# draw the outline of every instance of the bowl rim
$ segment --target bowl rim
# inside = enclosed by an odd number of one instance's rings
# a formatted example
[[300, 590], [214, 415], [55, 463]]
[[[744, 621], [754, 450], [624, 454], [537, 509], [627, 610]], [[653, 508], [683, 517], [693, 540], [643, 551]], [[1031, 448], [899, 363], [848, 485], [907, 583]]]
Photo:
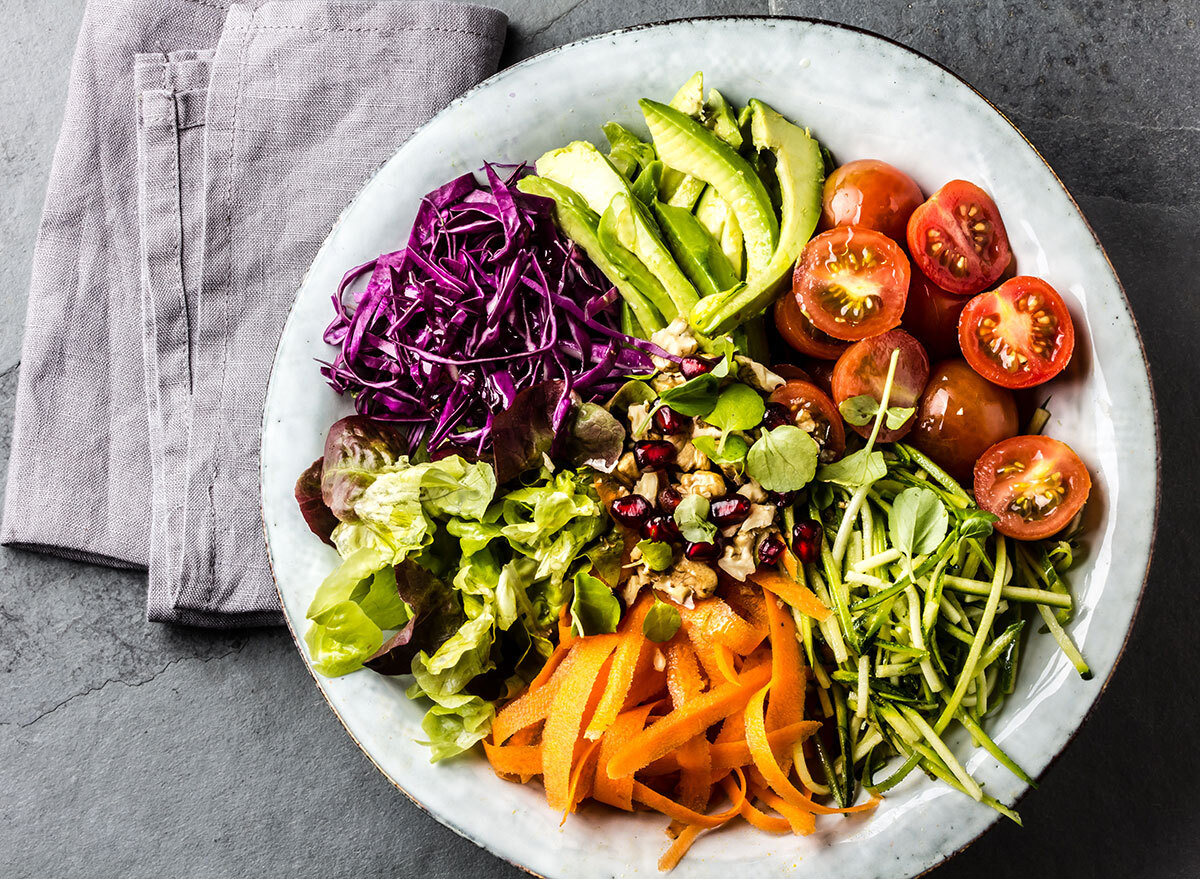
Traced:
[[[416, 128], [396, 148], [363, 183], [336, 218], [301, 279], [281, 330], [280, 341], [292, 321], [297, 301], [313, 267], [327, 247], [334, 230], [340, 226], [348, 210], [396, 153], [416, 134], [473, 97], [475, 93], [508, 77], [512, 72], [592, 42], [647, 30], [701, 22], [755, 22], [761, 24], [789, 22], [839, 29], [884, 42], [930, 64], [973, 93], [1024, 142], [1057, 183], [1078, 215], [1110, 272], [1136, 340], [1149, 391], [1154, 443], [1154, 500], [1146, 563], [1124, 636], [1112, 664], [1086, 711], [1060, 748], [1050, 758], [1034, 781], [1040, 781], [1057, 763], [1095, 713], [1125, 653], [1140, 612], [1154, 558], [1162, 496], [1161, 475], [1162, 454], [1160, 421], [1155, 389], [1144, 340], [1125, 287], [1098, 235], [1074, 196], [1045, 157], [1006, 113], [961, 75], [939, 61], [902, 42], [859, 26], [812, 16], [760, 14], [727, 14], [706, 16], [686, 16], [645, 22], [597, 33], [545, 49], [500, 70], [468, 89]], [[317, 690], [353, 742], [376, 770], [411, 802], [443, 826], [497, 858], [538, 879], [547, 877], [493, 850], [465, 830], [448, 823], [387, 773], [360, 741], [327, 695], [308, 661], [302, 664], [317, 686]], [[281, 607], [283, 600], [270, 543], [263, 498], [262, 434], [265, 427], [270, 377], [259, 431], [259, 507], [270, 573]], [[977, 842], [998, 824], [1000, 816], [997, 812], [984, 828], [956, 849], [945, 854], [911, 879], [927, 876]], [[296, 647], [303, 657], [301, 639], [287, 614], [281, 616]], [[1029, 792], [1033, 786], [1027, 784], [1013, 801], [1014, 808]], [[277, 340], [271, 373], [273, 378], [279, 345]]]

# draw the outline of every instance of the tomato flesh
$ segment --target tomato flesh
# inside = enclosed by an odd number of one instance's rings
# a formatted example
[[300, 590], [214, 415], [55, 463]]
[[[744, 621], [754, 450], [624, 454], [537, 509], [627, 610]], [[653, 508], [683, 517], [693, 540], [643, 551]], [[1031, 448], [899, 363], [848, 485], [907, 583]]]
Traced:
[[793, 291], [814, 327], [835, 338], [850, 341], [861, 340], [898, 326], [904, 310], [909, 283], [910, 269], [908, 259], [897, 244], [879, 232], [859, 226], [839, 226], [815, 237], [806, 246], [796, 266], [793, 278]]
[[[929, 360], [921, 344], [909, 334], [901, 330], [893, 330], [853, 344], [835, 364], [832, 382], [835, 400], [839, 407], [847, 400], [860, 395], [871, 395], [877, 402], [881, 400], [892, 353], [896, 348], [900, 351], [887, 407], [914, 407], [923, 392], [929, 376]], [[904, 436], [913, 428], [915, 413], [900, 427], [894, 430], [883, 426], [877, 438], [878, 442], [892, 442]], [[872, 425], [869, 421], [866, 425], [851, 425], [852, 429], [865, 437], [870, 435]]]
[[776, 326], [781, 336], [792, 348], [807, 356], [824, 360], [836, 360], [850, 343], [832, 337], [814, 327], [794, 294], [786, 292], [774, 305], [774, 315]]
[[1018, 436], [998, 442], [982, 455], [974, 468], [974, 484], [976, 500], [980, 507], [998, 517], [995, 527], [1004, 535], [1022, 540], [1035, 540], [1053, 535], [1064, 528], [1082, 508], [1090, 492], [1091, 480], [1086, 468], [1076, 453], [1064, 443], [1044, 436]]
[[1074, 331], [1072, 319], [1062, 298], [1048, 283], [1030, 276], [1016, 276], [993, 291], [979, 295], [968, 302], [961, 315], [958, 328], [960, 347], [970, 366], [990, 381], [1007, 388], [1025, 388], [1040, 384], [1059, 374], [1068, 364], [1074, 349]]
[[910, 253], [918, 268], [941, 288], [959, 295], [972, 295], [986, 289], [1002, 275], [1011, 260], [1011, 246], [997, 206], [988, 194], [974, 184], [961, 180], [952, 180], [915, 209], [908, 222], [906, 235]]
[[928, 455], [956, 479], [969, 481], [977, 458], [995, 443], [1015, 435], [1019, 428], [1018, 408], [1012, 392], [988, 382], [959, 358], [938, 363], [932, 370], [924, 392], [918, 403], [915, 423], [907, 442]]
[[912, 178], [890, 164], [877, 160], [856, 160], [840, 166], [825, 180], [821, 223], [823, 228], [854, 225], [875, 230], [898, 242], [903, 242], [909, 217], [923, 199], [921, 191]]
[[821, 460], [826, 462], [840, 457], [845, 447], [845, 436], [841, 415], [828, 395], [815, 385], [807, 381], [792, 379], [773, 391], [769, 397], [769, 402], [782, 404], [789, 412], [797, 425], [809, 431], [821, 447]]

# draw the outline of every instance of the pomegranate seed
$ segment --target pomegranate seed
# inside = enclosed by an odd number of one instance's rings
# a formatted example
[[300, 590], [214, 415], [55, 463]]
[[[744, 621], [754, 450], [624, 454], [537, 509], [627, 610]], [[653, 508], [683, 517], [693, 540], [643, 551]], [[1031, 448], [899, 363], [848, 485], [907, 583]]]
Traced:
[[757, 549], [757, 553], [760, 564], [769, 566], [776, 564], [785, 548], [785, 545], [778, 535], [774, 534], [770, 534], [760, 542]]
[[688, 543], [685, 548], [685, 556], [690, 560], [702, 562], [712, 562], [716, 560], [720, 557], [721, 551], [720, 547], [715, 543], [711, 542], [696, 542], [694, 543]]
[[734, 496], [713, 501], [711, 505], [709, 519], [720, 528], [741, 524], [750, 514], [750, 502], [743, 496]]
[[768, 491], [768, 501], [780, 509], [790, 506], [794, 502], [795, 492], [782, 492]]
[[657, 501], [660, 508], [669, 515], [672, 514], [681, 501], [682, 497], [678, 490], [668, 485], [660, 490], [657, 497]]
[[823, 534], [823, 526], [815, 520], [809, 519], [796, 523], [793, 530], [793, 550], [800, 561], [806, 563], [814, 563], [820, 559], [820, 546]]
[[646, 521], [639, 532], [644, 539], [667, 542], [675, 542], [681, 538], [681, 532], [671, 516], [657, 516]]
[[674, 463], [676, 455], [676, 450], [673, 444], [664, 440], [643, 440], [635, 443], [633, 450], [636, 464], [641, 469], [658, 469]]
[[712, 365], [702, 359], [695, 357], [684, 357], [680, 363], [680, 369], [685, 378], [691, 379], [697, 376], [711, 371]]
[[611, 505], [610, 512], [614, 520], [623, 525], [632, 529], [639, 529], [650, 516], [652, 509], [650, 502], [640, 494], [632, 494], [614, 500]]
[[770, 430], [783, 425], [792, 423], [791, 415], [788, 409], [781, 404], [777, 403], [767, 403], [765, 413], [761, 424], [762, 430]]
[[668, 435], [678, 434], [683, 432], [691, 426], [691, 419], [664, 405], [656, 411], [653, 417], [655, 425], [663, 434]]

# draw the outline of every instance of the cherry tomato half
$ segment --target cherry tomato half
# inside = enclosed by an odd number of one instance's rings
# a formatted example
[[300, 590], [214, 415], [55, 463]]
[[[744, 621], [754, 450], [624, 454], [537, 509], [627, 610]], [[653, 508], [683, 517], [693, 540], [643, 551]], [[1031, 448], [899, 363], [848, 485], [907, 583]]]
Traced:
[[790, 380], [770, 393], [769, 402], [778, 403], [786, 407], [798, 425], [807, 429], [807, 422], [815, 422], [815, 428], [810, 432], [821, 447], [821, 461], [829, 461], [840, 457], [845, 447], [845, 436], [841, 415], [827, 394], [812, 383], [799, 380]]
[[928, 455], [958, 480], [969, 480], [978, 457], [995, 443], [1016, 435], [1019, 429], [1018, 408], [1012, 392], [988, 382], [959, 358], [938, 363], [932, 370], [924, 392], [917, 405], [916, 420], [908, 440], [911, 444]]
[[796, 266], [793, 277], [793, 291], [815, 328], [836, 338], [850, 341], [864, 339], [898, 326], [905, 306], [910, 274], [909, 261], [897, 244], [879, 232], [859, 226], [839, 226], [815, 237], [807, 244]]
[[988, 194], [974, 184], [961, 180], [951, 180], [914, 211], [907, 225], [907, 241], [913, 260], [921, 271], [943, 289], [961, 295], [972, 295], [986, 289], [1001, 276], [1011, 260], [1011, 249], [1006, 231], [997, 206]]
[[784, 340], [793, 348], [804, 355], [823, 360], [836, 360], [850, 343], [832, 337], [814, 327], [793, 293], [787, 292], [774, 305], [774, 315], [777, 329]]
[[1021, 540], [1034, 540], [1050, 536], [1065, 527], [1084, 505], [1090, 492], [1091, 480], [1086, 468], [1076, 453], [1063, 442], [1042, 436], [1018, 436], [1000, 442], [987, 450], [975, 465], [974, 482], [976, 500], [980, 507], [999, 517], [995, 527], [1003, 534]]
[[840, 166], [825, 180], [821, 223], [823, 229], [841, 226], [857, 225], [878, 231], [897, 242], [904, 242], [908, 219], [917, 206], [923, 201], [921, 190], [912, 179], [894, 166], [878, 160], [856, 160]]
[[771, 371], [785, 380], [798, 380], [804, 382], [811, 382], [811, 376], [804, 368], [790, 363], [781, 363], [770, 366]]
[[1046, 282], [1030, 276], [1016, 276], [993, 291], [978, 295], [968, 302], [960, 317], [958, 331], [961, 349], [970, 366], [988, 380], [1007, 388], [1026, 388], [1048, 381], [1064, 369], [1071, 358], [1074, 346], [1073, 322], [1061, 296]]
[[[839, 407], [848, 399], [865, 394], [873, 396], [877, 402], [881, 400], [892, 352], [898, 348], [900, 352], [887, 407], [915, 407], [925, 387], [929, 374], [929, 362], [925, 351], [918, 341], [902, 330], [893, 330], [853, 344], [840, 358], [835, 366], [832, 383], [835, 400]], [[892, 442], [909, 433], [915, 421], [915, 413], [900, 428], [892, 430], [883, 426], [877, 438], [879, 442]], [[870, 435], [872, 425], [869, 421], [866, 425], [851, 425], [852, 429], [865, 437]]]
[[963, 297], [944, 291], [914, 268], [911, 280], [901, 327], [919, 340], [924, 346], [932, 360], [959, 356], [958, 325], [959, 317], [968, 300]]

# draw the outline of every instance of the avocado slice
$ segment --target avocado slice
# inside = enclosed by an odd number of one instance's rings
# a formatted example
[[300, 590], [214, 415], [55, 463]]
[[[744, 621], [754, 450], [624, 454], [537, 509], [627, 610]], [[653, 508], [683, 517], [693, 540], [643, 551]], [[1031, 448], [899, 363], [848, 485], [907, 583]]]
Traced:
[[699, 119], [704, 109], [703, 78], [703, 71], [698, 71], [691, 76], [677, 92], [670, 101], [670, 106], [691, 117]]
[[696, 290], [674, 261], [648, 211], [635, 197], [628, 182], [592, 144], [580, 140], [561, 148], [548, 152], [538, 159], [536, 165], [538, 174], [575, 190], [593, 211], [600, 215], [603, 227], [605, 213], [613, 208], [612, 230], [620, 241], [649, 271], [658, 282], [665, 295], [661, 300], [650, 296], [668, 323], [679, 313], [687, 314], [699, 299]]
[[779, 224], [765, 187], [749, 163], [735, 150], [695, 120], [664, 104], [644, 99], [638, 102], [651, 133], [657, 152], [666, 165], [703, 180], [715, 189], [718, 195], [731, 206], [743, 234], [746, 248], [746, 273], [748, 278], [755, 277], [767, 268], [779, 239]]
[[621, 175], [632, 181], [640, 170], [646, 167], [657, 159], [653, 146], [643, 141], [627, 128], [613, 120], [601, 127], [610, 145], [608, 158]]
[[[705, 187], [705, 183], [670, 167], [665, 167], [660, 190], [660, 198], [673, 206], [685, 207], [690, 210], [695, 204]], [[703, 72], [697, 72], [680, 88], [671, 100], [669, 105], [687, 115], [697, 119], [701, 117], [704, 108], [703, 91]]]
[[578, 193], [552, 180], [536, 176], [528, 176], [519, 180], [517, 186], [520, 191], [554, 200], [554, 219], [564, 234], [579, 246], [621, 294], [633, 321], [650, 332], [665, 326], [666, 322], [639, 287], [639, 283], [651, 289], [662, 286], [637, 262], [632, 273], [620, 264], [623, 255], [619, 254], [617, 260], [611, 259], [602, 242], [599, 233], [600, 217], [592, 210]]
[[733, 214], [728, 205], [710, 186], [705, 191], [696, 205], [695, 215], [698, 220], [712, 236], [720, 242], [722, 251], [739, 280], [744, 274], [744, 243], [737, 217]]
[[712, 89], [709, 93], [708, 98], [704, 105], [703, 119], [705, 123], [719, 138], [727, 143], [735, 150], [741, 150], [744, 140], [737, 118], [731, 106], [719, 91]]
[[736, 285], [739, 280], [722, 251], [719, 242], [712, 237], [689, 210], [655, 201], [653, 208], [655, 216], [672, 253], [681, 267], [696, 287], [702, 297], [712, 295]]
[[803, 130], [760, 101], [751, 100], [751, 139], [757, 149], [770, 151], [774, 156], [780, 194], [782, 219], [777, 246], [766, 265], [755, 269], [751, 266], [749, 230], [742, 226], [746, 233], [748, 270], [745, 285], [704, 300], [691, 313], [690, 320], [695, 328], [706, 335], [721, 332], [738, 325], [766, 308], [789, 276], [795, 262], [815, 229], [821, 210], [824, 175], [824, 161], [819, 144]]

